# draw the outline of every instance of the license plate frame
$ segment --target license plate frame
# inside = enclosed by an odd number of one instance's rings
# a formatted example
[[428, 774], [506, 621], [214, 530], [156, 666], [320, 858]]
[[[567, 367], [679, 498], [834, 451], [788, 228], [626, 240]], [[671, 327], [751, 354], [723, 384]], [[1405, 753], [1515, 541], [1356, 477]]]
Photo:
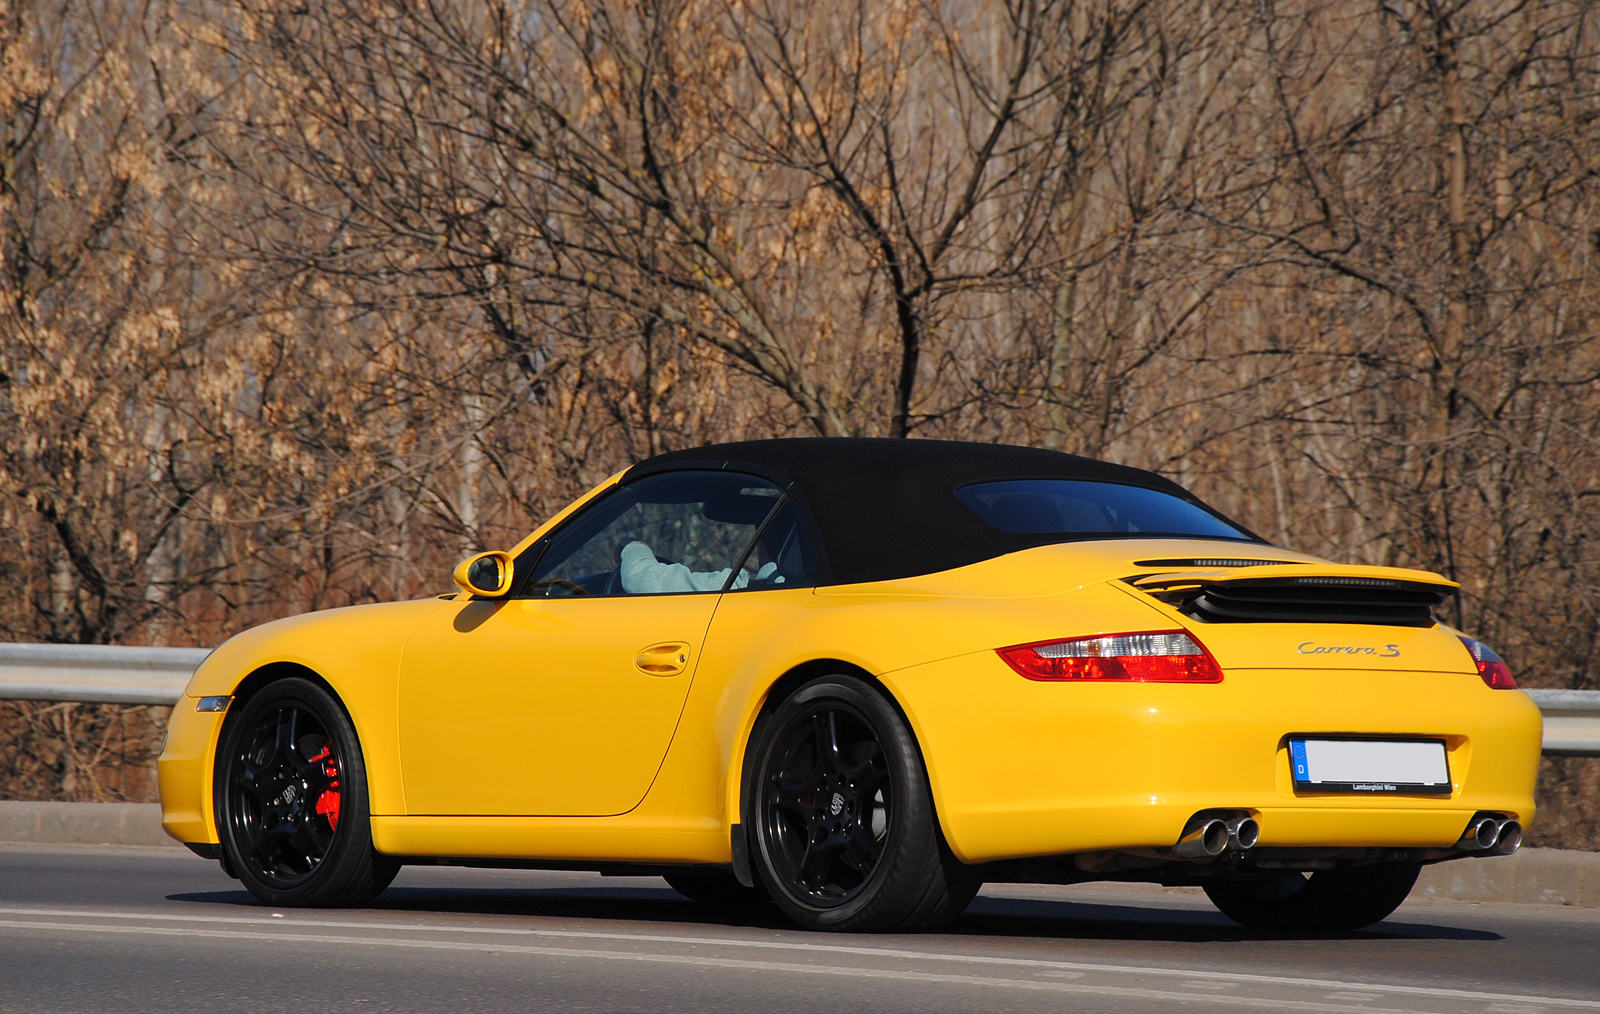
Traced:
[[1449, 795], [1453, 791], [1447, 745], [1443, 739], [1422, 737], [1408, 738], [1387, 738], [1317, 735], [1296, 735], [1288, 738], [1290, 771], [1296, 793], [1360, 795]]

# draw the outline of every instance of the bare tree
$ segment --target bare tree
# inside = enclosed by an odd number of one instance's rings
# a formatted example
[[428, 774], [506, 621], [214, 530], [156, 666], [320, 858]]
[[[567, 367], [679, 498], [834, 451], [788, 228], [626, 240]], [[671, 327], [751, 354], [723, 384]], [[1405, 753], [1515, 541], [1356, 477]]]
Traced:
[[[1152, 467], [1188, 484], [1270, 538], [1337, 558], [1438, 568], [1463, 583], [1457, 622], [1498, 645], [1528, 685], [1600, 686], [1600, 468], [1600, 297], [1593, 282], [1600, 140], [1600, 26], [1583, 0], [1173, 0], [963, 0], [951, 4], [694, 0], [334, 0], [80, 0], [6, 5], [0, 27], [0, 517], [10, 537], [0, 548], [0, 627], [17, 639], [207, 643], [258, 620], [305, 609], [434, 592], [465, 548], [508, 544], [588, 485], [641, 456], [718, 439], [795, 434], [875, 434], [1031, 442]], [[139, 794], [138, 715], [15, 708], [0, 720], [0, 757], [18, 790], [79, 796]], [[1554, 841], [1591, 844], [1600, 830], [1594, 767], [1547, 771]]]

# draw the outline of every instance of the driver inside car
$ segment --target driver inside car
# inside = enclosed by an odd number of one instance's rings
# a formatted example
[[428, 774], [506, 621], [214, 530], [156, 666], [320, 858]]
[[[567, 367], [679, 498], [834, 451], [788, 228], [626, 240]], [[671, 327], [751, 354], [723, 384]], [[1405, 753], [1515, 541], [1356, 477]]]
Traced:
[[[725, 568], [714, 571], [693, 571], [681, 563], [661, 563], [646, 543], [634, 538], [621, 549], [619, 575], [622, 588], [627, 594], [652, 594], [682, 592], [713, 592], [722, 590], [733, 568]], [[751, 574], [742, 569], [733, 582], [732, 589], [742, 589], [750, 583]], [[776, 569], [776, 563], [767, 562], [754, 575], [759, 580], [768, 579]]]

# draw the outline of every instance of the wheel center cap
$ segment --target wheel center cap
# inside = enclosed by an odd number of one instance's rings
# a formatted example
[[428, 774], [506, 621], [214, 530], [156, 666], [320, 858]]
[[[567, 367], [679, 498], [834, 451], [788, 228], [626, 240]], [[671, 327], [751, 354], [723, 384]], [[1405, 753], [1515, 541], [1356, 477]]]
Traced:
[[844, 808], [844, 798], [840, 793], [835, 792], [832, 797], [830, 808], [830, 813], [834, 816], [838, 816]]

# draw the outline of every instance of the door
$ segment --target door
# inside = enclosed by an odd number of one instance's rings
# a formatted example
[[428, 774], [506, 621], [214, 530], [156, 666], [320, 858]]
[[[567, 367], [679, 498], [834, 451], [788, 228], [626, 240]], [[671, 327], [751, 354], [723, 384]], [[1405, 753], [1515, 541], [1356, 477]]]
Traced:
[[781, 490], [764, 479], [734, 473], [693, 471], [655, 474], [619, 487], [572, 518], [517, 560], [513, 598], [456, 602], [415, 631], [402, 654], [400, 681], [400, 743], [407, 812], [416, 815], [612, 815], [629, 811], [644, 798], [671, 742], [713, 611], [724, 587], [745, 587], [752, 575], [739, 566], [766, 518], [781, 499]]

